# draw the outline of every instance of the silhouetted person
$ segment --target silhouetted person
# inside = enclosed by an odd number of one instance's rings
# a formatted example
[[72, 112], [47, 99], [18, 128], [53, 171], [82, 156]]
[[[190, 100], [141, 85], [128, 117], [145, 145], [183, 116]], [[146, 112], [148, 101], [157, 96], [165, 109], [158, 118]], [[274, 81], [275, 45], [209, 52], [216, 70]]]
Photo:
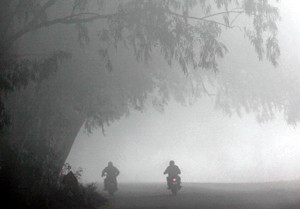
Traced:
[[64, 185], [67, 190], [70, 190], [74, 192], [78, 190], [78, 186], [79, 186], [78, 180], [72, 171], [69, 171], [68, 174], [64, 175], [62, 180], [62, 184]]
[[120, 173], [120, 172], [115, 166], [114, 167], [112, 162], [108, 162], [108, 166], [103, 169], [102, 173], [102, 177], [106, 176], [106, 178], [104, 180], [104, 190], [107, 190], [107, 185], [109, 181], [115, 181], [117, 184], [117, 178], [116, 178]]
[[168, 174], [167, 181], [168, 188], [169, 190], [172, 178], [177, 178], [178, 180], [179, 188], [181, 188], [180, 183], [181, 185], [181, 179], [179, 175], [180, 173], [181, 175], [181, 172], [179, 168], [172, 159], [169, 163], [169, 165], [166, 169], [163, 174]]

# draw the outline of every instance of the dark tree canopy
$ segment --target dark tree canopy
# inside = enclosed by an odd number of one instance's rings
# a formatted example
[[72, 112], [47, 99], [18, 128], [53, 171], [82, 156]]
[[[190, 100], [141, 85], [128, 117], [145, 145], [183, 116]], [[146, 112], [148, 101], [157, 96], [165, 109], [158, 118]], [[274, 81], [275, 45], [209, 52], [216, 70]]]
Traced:
[[[148, 62], [155, 52], [159, 52], [170, 66], [175, 60], [180, 66], [184, 73], [189, 74], [190, 69], [205, 69], [218, 72], [218, 59], [224, 57], [230, 46], [225, 46], [220, 37], [223, 31], [237, 27], [244, 30], [244, 34], [253, 46], [260, 60], [265, 57], [276, 66], [280, 52], [277, 39], [277, 22], [279, 18], [278, 9], [266, 0], [216, 0], [212, 1], [204, 0], [139, 0], [117, 1], [93, 0], [75, 0], [67, 3], [55, 0], [41, 1], [34, 0], [18, 1], [5, 0], [3, 4], [0, 23], [2, 30], [0, 36], [2, 49], [1, 62], [6, 63], [1, 71], [1, 101], [5, 99], [5, 94], [19, 86], [25, 87], [31, 81], [36, 82], [40, 74], [44, 77], [54, 71], [53, 64], [45, 66], [42, 62], [48, 62], [57, 63], [58, 59], [66, 57], [67, 52], [53, 52], [55, 55], [47, 55], [44, 60], [26, 59], [23, 55], [19, 55], [16, 47], [19, 40], [27, 34], [45, 28], [50, 28], [60, 24], [65, 25], [75, 25], [79, 42], [84, 45], [96, 39], [90, 35], [91, 30], [97, 31], [98, 39], [102, 45], [98, 52], [106, 69], [113, 70], [109, 51], [110, 46], [120, 47], [120, 43], [133, 51], [138, 61]], [[8, 118], [4, 110], [4, 104], [1, 102], [1, 123], [7, 122]], [[93, 119], [99, 119], [99, 114], [94, 112]], [[253, 24], [243, 24], [245, 19]], [[103, 118], [100, 117], [99, 124], [103, 123]]]
[[[34, 137], [48, 141], [54, 140], [59, 153], [64, 152], [64, 160], [83, 121], [89, 130], [98, 126], [102, 127], [130, 112], [130, 108], [142, 111], [148, 98], [158, 110], [162, 110], [171, 98], [183, 103], [186, 97], [191, 94], [198, 97], [208, 93], [206, 85], [215, 83], [214, 75], [223, 70], [218, 68], [218, 61], [223, 58], [230, 49], [230, 45], [225, 45], [222, 41], [222, 33], [229, 30], [237, 31], [248, 39], [260, 61], [265, 58], [276, 66], [280, 53], [277, 38], [277, 25], [279, 14], [277, 7], [266, 0], [130, 0], [123, 1], [89, 0], [60, 1], [56, 0], [40, 1], [36, 0], [4, 0], [0, 20], [1, 31], [0, 36], [1, 44], [0, 109], [0, 122], [1, 128], [10, 123], [10, 142], [23, 149], [27, 142]], [[61, 34], [68, 33], [70, 43], [79, 42], [79, 47], [68, 51], [55, 42], [50, 46], [46, 41], [49, 37], [45, 29], [53, 34]], [[50, 53], [36, 54], [28, 49], [22, 50], [23, 46], [34, 35], [43, 45], [41, 49], [51, 48]], [[246, 107], [245, 103], [224, 102], [223, 96], [234, 99], [234, 95], [220, 94], [217, 101], [225, 109]], [[81, 48], [90, 49], [92, 44], [97, 47], [98, 55], [93, 55], [93, 63], [87, 56], [79, 52]], [[121, 63], [117, 53], [128, 54], [127, 58], [137, 62], [134, 67]], [[146, 70], [142, 63], [147, 63], [151, 66]], [[182, 71], [177, 73], [178, 66]], [[31, 45], [35, 45], [35, 41], [31, 41]]]

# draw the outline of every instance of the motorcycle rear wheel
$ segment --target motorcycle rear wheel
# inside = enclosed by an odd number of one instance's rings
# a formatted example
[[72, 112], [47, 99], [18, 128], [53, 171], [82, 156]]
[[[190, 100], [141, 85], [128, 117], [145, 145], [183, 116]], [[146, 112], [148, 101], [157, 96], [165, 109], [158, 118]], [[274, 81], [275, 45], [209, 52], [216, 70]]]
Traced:
[[178, 188], [173, 188], [171, 189], [172, 195], [177, 195], [178, 190], [176, 189]]

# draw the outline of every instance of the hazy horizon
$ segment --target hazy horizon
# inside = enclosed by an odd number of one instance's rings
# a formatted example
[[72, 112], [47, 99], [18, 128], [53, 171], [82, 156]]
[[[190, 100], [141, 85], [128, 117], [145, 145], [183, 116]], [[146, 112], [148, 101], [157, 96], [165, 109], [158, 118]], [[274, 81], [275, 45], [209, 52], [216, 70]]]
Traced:
[[[82, 130], [78, 135], [66, 162], [70, 163], [75, 171], [80, 166], [84, 170], [82, 180], [90, 182], [102, 181], [101, 174], [102, 169], [106, 166], [108, 161], [112, 161], [121, 171], [119, 182], [164, 182], [166, 177], [162, 174], [170, 159], [174, 160], [181, 169], [183, 182], [221, 182], [225, 183], [240, 182], [258, 182], [292, 180], [300, 179], [300, 165], [296, 162], [300, 157], [300, 141], [296, 139], [299, 134], [300, 130], [287, 125], [283, 120], [276, 119], [272, 122], [264, 124], [258, 124], [253, 115], [245, 115], [241, 118], [234, 116], [230, 117], [224, 115], [219, 111], [215, 111], [208, 100], [206, 103], [188, 108], [175, 103], [170, 104], [163, 114], [156, 111], [152, 108], [148, 108], [144, 113], [132, 112], [129, 117], [125, 117], [105, 128], [105, 137], [100, 129], [95, 131], [89, 136]], [[189, 117], [189, 121], [183, 120], [185, 117]], [[202, 111], [195, 111], [200, 107]], [[117, 140], [118, 145], [114, 146]]]

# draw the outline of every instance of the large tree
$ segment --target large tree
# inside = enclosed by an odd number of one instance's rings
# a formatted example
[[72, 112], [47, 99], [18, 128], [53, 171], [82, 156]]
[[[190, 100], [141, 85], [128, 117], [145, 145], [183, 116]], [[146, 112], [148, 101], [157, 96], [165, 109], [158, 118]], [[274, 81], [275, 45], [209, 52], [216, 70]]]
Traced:
[[[277, 38], [277, 22], [279, 18], [278, 9], [265, 0], [133, 0], [115, 1], [79, 0], [69, 1], [49, 0], [45, 1], [31, 0], [4, 0], [0, 12], [1, 67], [0, 88], [0, 123], [2, 131], [2, 144], [16, 148], [17, 158], [24, 154], [34, 156], [36, 163], [43, 162], [44, 168], [53, 166], [53, 154], [58, 156], [59, 168], [64, 162], [83, 122], [88, 129], [110, 123], [128, 113], [130, 109], [143, 110], [148, 97], [160, 111], [171, 97], [183, 103], [189, 94], [200, 96], [208, 93], [207, 85], [214, 83], [213, 75], [223, 69], [218, 69], [218, 60], [223, 58], [230, 47], [221, 42], [221, 36], [223, 31], [241, 28], [241, 35], [245, 35], [252, 45], [260, 60], [266, 58], [276, 66], [280, 53]], [[51, 35], [69, 33], [69, 42], [74, 43], [76, 31], [80, 47], [72, 51], [62, 51], [60, 46], [54, 43], [48, 44], [46, 40], [51, 37], [45, 33], [45, 27]], [[223, 93], [219, 98], [218, 103], [238, 109], [242, 106], [248, 107], [248, 102], [224, 102]], [[35, 44], [37, 40], [46, 45], [40, 47], [48, 53], [36, 54], [26, 44]], [[81, 47], [99, 52], [97, 56], [81, 52]], [[5, 147], [2, 145], [1, 155], [4, 160]], [[125, 59], [131, 59], [133, 64], [126, 64]], [[150, 67], [146, 68], [141, 63], [148, 63]], [[42, 175], [39, 182], [44, 183]], [[86, 47], [91, 42], [93, 47]], [[127, 56], [119, 56], [120, 52]]]

